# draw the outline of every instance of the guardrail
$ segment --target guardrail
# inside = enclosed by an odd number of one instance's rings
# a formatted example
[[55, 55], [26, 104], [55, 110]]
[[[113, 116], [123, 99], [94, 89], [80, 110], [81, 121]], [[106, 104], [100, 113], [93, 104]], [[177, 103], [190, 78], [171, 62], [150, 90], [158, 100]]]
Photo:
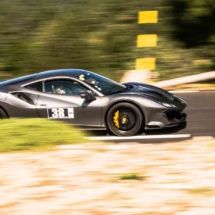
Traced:
[[215, 71], [210, 71], [212, 72], [209, 72], [193, 75], [188, 76], [184, 77], [177, 78], [169, 80], [162, 81], [151, 84], [153, 85], [162, 88], [175, 86], [180, 85], [199, 82], [210, 80], [213, 79], [215, 79]]

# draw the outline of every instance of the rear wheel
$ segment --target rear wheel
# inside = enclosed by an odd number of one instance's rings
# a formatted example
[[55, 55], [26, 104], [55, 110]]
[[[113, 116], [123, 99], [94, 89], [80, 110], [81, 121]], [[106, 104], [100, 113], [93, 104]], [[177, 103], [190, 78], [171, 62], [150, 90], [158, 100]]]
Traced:
[[134, 105], [129, 103], [121, 103], [114, 105], [109, 111], [107, 115], [107, 124], [110, 131], [119, 136], [131, 136], [137, 134], [141, 128], [143, 123], [143, 118], [142, 114], [138, 108]]
[[7, 113], [6, 115], [5, 111], [0, 108], [0, 120], [8, 118]]

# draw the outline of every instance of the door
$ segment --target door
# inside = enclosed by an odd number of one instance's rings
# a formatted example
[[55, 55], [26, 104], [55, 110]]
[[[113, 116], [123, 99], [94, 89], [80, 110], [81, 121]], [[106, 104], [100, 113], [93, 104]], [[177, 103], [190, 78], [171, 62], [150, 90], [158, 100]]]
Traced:
[[41, 93], [38, 99], [37, 106], [37, 110], [40, 117], [59, 120], [63, 120], [76, 125], [89, 126], [101, 126], [101, 99], [99, 95], [93, 94], [96, 100], [89, 100], [81, 98], [80, 95], [83, 93], [93, 93], [91, 91], [80, 83], [76, 81], [69, 79], [51, 79], [53, 80], [48, 80], [44, 82], [44, 86], [43, 93]]

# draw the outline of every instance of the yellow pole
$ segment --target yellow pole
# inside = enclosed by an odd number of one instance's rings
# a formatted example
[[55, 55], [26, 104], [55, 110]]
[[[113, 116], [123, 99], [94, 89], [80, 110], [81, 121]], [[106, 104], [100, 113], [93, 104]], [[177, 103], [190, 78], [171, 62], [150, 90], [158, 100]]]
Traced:
[[[140, 48], [157, 47], [157, 43], [158, 37], [157, 39], [157, 34], [143, 34], [137, 36], [137, 47]], [[138, 15], [138, 24], [151, 24], [158, 23], [158, 11], [140, 11]], [[156, 68], [156, 58], [137, 58], [135, 68], [136, 66], [136, 70], [155, 70]]]

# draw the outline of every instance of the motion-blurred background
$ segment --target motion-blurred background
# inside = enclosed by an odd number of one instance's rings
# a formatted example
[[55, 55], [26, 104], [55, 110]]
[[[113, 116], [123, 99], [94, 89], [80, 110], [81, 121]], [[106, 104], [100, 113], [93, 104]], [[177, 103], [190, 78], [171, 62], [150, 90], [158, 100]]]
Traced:
[[[31, 1], [26, 0], [0, 0], [0, 79], [4, 79], [11, 78], [26, 74], [38, 72], [51, 69], [66, 68], [80, 68], [90, 70], [109, 77], [119, 82], [124, 73], [135, 68], [135, 61], [137, 58], [148, 57], [156, 58], [156, 69], [151, 73], [155, 73], [156, 81], [163, 80], [215, 70], [215, 5], [214, 0], [135, 0], [128, 1], [122, 0], [38, 0]], [[157, 47], [153, 48], [137, 48], [137, 35], [142, 34], [158, 34], [158, 40]], [[159, 12], [159, 21], [155, 24], [148, 24], [142, 25], [138, 24], [138, 11], [154, 10]]]

